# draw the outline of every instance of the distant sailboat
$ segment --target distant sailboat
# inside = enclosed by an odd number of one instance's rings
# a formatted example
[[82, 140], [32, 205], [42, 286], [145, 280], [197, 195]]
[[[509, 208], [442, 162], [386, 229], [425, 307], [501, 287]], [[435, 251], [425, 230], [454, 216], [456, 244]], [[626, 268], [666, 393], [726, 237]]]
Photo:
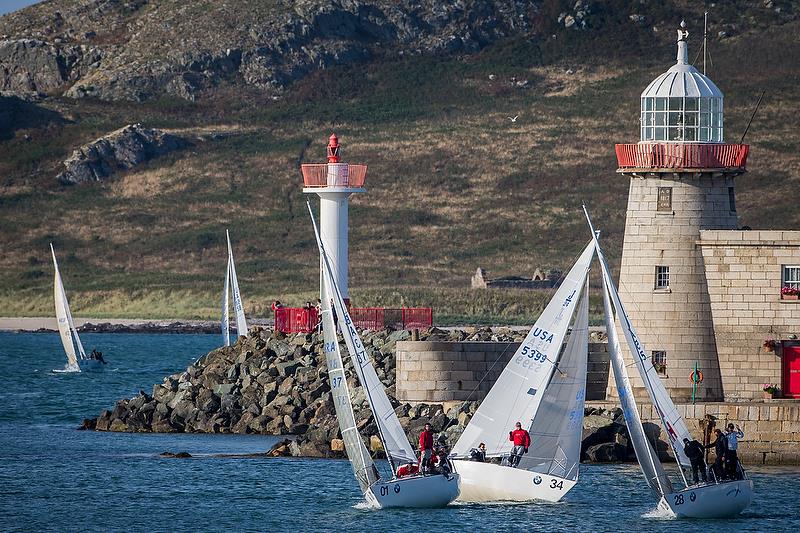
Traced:
[[229, 320], [229, 287], [233, 297], [233, 304], [236, 320], [238, 336], [247, 336], [248, 329], [244, 313], [235, 267], [230, 239], [228, 230], [226, 230], [226, 235], [228, 251], [228, 259], [222, 303], [222, 308], [221, 327], [224, 345], [229, 347], [230, 343]]
[[[594, 244], [590, 242], [511, 359], [467, 426], [453, 449], [454, 462], [461, 476], [461, 501], [558, 501], [577, 483], [579, 467], [588, 348], [588, 303], [587, 282], [589, 269], [594, 253]], [[513, 468], [507, 462], [512, 446], [507, 434], [517, 421], [529, 430], [532, 442], [529, 450]], [[504, 459], [502, 464], [469, 460], [471, 453], [482, 441], [486, 446], [486, 456]], [[575, 319], [570, 337], [564, 347], [564, 340], [573, 315]]]
[[[731, 516], [739, 513], [750, 505], [753, 495], [753, 482], [742, 475], [743, 479], [689, 485], [684, 472], [691, 465], [683, 450], [683, 438], [693, 439], [676, 407], [669, 396], [627, 314], [612, 280], [610, 271], [587, 211], [586, 216], [591, 230], [602, 272], [604, 307], [610, 359], [621, 404], [633, 447], [646, 480], [657, 499], [659, 508], [681, 517], [704, 518], [719, 518]], [[642, 425], [625, 363], [622, 357], [615, 327], [616, 319], [620, 321], [620, 326], [637, 368], [674, 453], [684, 485], [676, 490], [645, 433]]]
[[[319, 250], [325, 290], [321, 304], [323, 323], [324, 347], [333, 402], [347, 454], [362, 492], [370, 505], [377, 508], [400, 507], [424, 508], [442, 507], [453, 501], [458, 495], [458, 474], [454, 473], [398, 477], [396, 472], [399, 465], [417, 462], [417, 457], [408, 440], [391, 403], [354, 326], [336, 282], [332, 266], [321, 241], [310, 205], [309, 209]], [[378, 429], [380, 439], [392, 469], [391, 479], [382, 480], [357, 428], [334, 321], [334, 312], [337, 317], [356, 375], [363, 388]]]
[[54, 370], [58, 372], [81, 372], [81, 370], [102, 369], [103, 360], [92, 358], [86, 354], [75, 327], [65, 292], [52, 243], [50, 245], [55, 268], [54, 281], [54, 293], [55, 309], [60, 336], [67, 358], [66, 368]]

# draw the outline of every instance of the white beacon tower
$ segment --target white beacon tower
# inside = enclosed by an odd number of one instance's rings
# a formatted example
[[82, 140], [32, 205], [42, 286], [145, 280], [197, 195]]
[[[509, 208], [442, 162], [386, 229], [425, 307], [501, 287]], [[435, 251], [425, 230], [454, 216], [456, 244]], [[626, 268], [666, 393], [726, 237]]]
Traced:
[[[327, 164], [305, 164], [301, 165], [304, 182], [303, 192], [307, 194], [317, 194], [320, 199], [319, 227], [322, 241], [332, 263], [336, 280], [343, 298], [349, 303], [348, 267], [348, 203], [350, 194], [365, 192], [363, 187], [367, 171], [367, 165], [355, 165], [340, 161], [340, 147], [336, 134], [331, 134], [327, 148]], [[320, 275], [320, 295], [324, 294], [323, 279]]]

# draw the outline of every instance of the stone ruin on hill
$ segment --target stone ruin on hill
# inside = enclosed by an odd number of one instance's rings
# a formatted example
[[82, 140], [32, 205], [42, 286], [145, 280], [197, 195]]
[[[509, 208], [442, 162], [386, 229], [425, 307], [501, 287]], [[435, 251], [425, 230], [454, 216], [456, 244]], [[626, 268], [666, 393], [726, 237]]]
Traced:
[[559, 270], [551, 269], [546, 272], [540, 269], [536, 269], [532, 278], [525, 278], [513, 276], [491, 279], [487, 278], [487, 271], [479, 267], [471, 279], [471, 288], [509, 288], [532, 289], [548, 289], [557, 287], [561, 284], [562, 272]]

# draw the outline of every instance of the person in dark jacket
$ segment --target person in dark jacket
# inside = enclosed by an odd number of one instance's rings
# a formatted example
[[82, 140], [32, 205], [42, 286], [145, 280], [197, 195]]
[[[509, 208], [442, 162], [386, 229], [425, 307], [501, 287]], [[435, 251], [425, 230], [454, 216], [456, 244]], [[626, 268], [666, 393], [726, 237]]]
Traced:
[[486, 450], [485, 443], [481, 442], [477, 448], [471, 450], [471, 460], [478, 462], [486, 462]]
[[714, 473], [717, 479], [725, 479], [725, 458], [727, 451], [727, 439], [720, 429], [715, 429], [714, 431], [715, 441], [709, 444], [704, 448], [714, 448], [716, 457], [716, 459], [713, 467]]
[[696, 440], [690, 440], [687, 438], [683, 438], [684, 448], [684, 452], [691, 463], [694, 484], [698, 484], [698, 471], [700, 472], [703, 482], [707, 482], [706, 464], [703, 457], [704, 453], [704, 448], [702, 444]]

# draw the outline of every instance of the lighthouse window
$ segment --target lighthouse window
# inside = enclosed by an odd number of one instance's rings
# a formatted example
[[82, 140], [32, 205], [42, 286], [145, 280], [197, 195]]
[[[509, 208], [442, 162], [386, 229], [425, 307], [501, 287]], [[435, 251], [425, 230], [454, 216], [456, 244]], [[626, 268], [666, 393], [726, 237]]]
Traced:
[[659, 374], [666, 374], [667, 352], [665, 351], [651, 351], [651, 360], [654, 367]]
[[722, 98], [696, 97], [644, 97], [641, 104], [641, 140], [646, 141], [652, 141], [721, 142], [723, 127]]
[[669, 288], [669, 266], [655, 266], [655, 288], [656, 290]]

